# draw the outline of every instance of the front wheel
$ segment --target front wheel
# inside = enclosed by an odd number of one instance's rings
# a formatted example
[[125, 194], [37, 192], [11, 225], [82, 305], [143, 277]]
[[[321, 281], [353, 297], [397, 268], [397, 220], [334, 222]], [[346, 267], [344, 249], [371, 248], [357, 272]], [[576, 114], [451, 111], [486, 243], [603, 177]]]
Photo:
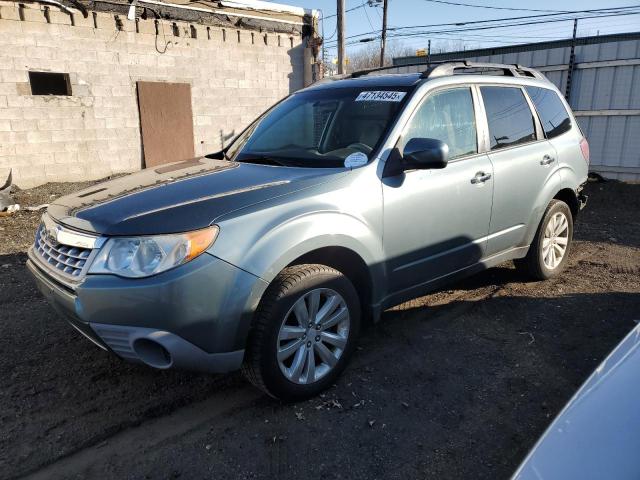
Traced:
[[567, 204], [559, 200], [553, 199], [549, 205], [541, 221], [528, 253], [526, 257], [515, 262], [517, 268], [524, 271], [534, 278], [540, 280], [545, 280], [558, 275], [565, 267], [570, 250], [573, 234], [573, 220], [571, 210]]
[[354, 287], [347, 277], [333, 268], [315, 264], [288, 267], [275, 278], [267, 290], [257, 310], [249, 337], [242, 373], [256, 386], [272, 396], [287, 401], [300, 400], [314, 396], [333, 384], [346, 365], [353, 351], [360, 324], [360, 308], [358, 296]]

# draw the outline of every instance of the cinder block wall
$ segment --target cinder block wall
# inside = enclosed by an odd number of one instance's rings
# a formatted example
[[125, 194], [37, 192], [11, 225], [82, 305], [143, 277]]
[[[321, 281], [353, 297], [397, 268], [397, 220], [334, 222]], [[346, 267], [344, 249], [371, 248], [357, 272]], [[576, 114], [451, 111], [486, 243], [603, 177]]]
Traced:
[[[136, 81], [186, 82], [191, 85], [195, 151], [197, 155], [214, 151], [277, 100], [303, 86], [304, 48], [301, 36], [222, 28], [176, 22], [180, 36], [174, 36], [172, 21], [160, 20], [158, 36], [153, 18], [132, 23], [120, 15], [123, 31], [118, 31], [114, 14], [96, 12], [85, 19], [79, 12], [72, 17], [52, 6], [48, 11], [49, 24], [42, 5], [24, 3], [21, 12], [17, 3], [0, 1], [0, 181], [13, 167], [14, 183], [25, 188], [52, 181], [75, 181], [101, 178], [111, 174], [139, 170], [142, 165], [141, 139], [136, 87]], [[72, 96], [32, 96], [28, 75], [28, 70], [61, 72], [70, 74]]]

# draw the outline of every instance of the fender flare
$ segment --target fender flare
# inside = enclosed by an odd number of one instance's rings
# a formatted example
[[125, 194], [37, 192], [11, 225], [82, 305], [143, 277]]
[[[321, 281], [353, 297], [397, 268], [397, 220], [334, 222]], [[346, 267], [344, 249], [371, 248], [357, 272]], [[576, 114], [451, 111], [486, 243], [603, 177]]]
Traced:
[[525, 237], [524, 245], [530, 245], [535, 237], [536, 232], [549, 203], [553, 200], [560, 191], [564, 189], [570, 189], [575, 192], [575, 184], [563, 174], [566, 168], [560, 168], [550, 175], [540, 191], [528, 222], [527, 231]]
[[259, 277], [269, 284], [283, 269], [302, 256], [319, 249], [331, 247], [339, 247], [349, 250], [359, 257], [368, 268], [372, 287], [371, 299], [380, 299], [386, 287], [385, 265], [383, 261], [382, 238], [365, 220], [339, 211], [325, 210], [317, 212], [307, 213], [292, 218], [263, 233], [244, 253], [239, 267]]

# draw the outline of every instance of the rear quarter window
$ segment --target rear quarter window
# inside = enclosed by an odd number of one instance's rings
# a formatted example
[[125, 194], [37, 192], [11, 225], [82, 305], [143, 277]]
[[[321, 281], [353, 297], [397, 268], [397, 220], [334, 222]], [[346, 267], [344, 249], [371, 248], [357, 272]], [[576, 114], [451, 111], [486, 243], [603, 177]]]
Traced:
[[489, 129], [491, 150], [495, 150], [530, 142], [536, 140], [535, 126], [531, 110], [522, 90], [518, 87], [496, 87], [491, 86], [480, 88], [486, 112]]
[[526, 90], [531, 99], [534, 104], [540, 118], [546, 137], [550, 139], [558, 136], [570, 130], [571, 128], [571, 121], [567, 110], [555, 91], [544, 88], [527, 86]]

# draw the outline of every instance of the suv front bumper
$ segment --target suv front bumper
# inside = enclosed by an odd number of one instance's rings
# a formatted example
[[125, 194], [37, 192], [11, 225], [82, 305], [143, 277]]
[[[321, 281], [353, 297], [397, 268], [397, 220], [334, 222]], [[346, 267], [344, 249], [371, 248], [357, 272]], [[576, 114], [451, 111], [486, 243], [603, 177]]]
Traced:
[[186, 264], [155, 276], [141, 279], [127, 279], [111, 275], [89, 275], [73, 290], [56, 281], [30, 250], [27, 266], [39, 289], [58, 313], [68, 320], [70, 324], [101, 348], [112, 351], [125, 360], [143, 363], [156, 368], [180, 368], [220, 373], [238, 369], [242, 364], [245, 344], [253, 313], [267, 285], [263, 280], [206, 253]]

